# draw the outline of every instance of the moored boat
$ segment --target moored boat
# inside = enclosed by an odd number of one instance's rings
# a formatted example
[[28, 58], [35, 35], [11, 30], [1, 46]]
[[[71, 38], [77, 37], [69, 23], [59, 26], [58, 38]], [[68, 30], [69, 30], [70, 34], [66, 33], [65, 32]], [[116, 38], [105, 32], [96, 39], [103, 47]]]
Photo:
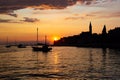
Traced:
[[33, 51], [38, 51], [47, 52], [53, 49], [50, 47], [48, 47], [50, 46], [46, 44], [46, 35], [45, 38], [45, 44], [43, 45], [41, 46], [43, 47], [39, 46], [38, 45], [38, 27], [37, 30], [37, 45], [36, 46], [32, 46]]
[[8, 40], [8, 36], [7, 38], [7, 45], [4, 47], [8, 48], [12, 47], [10, 46], [12, 45], [8, 44], [9, 43]]
[[18, 48], [26, 48], [26, 45], [22, 44], [17, 45]]
[[47, 52], [53, 49], [47, 45], [43, 45], [42, 47], [38, 46], [33, 46], [32, 49], [33, 47], [33, 51], [40, 51]]
[[9, 48], [11, 47], [11, 45], [7, 45], [4, 47]]

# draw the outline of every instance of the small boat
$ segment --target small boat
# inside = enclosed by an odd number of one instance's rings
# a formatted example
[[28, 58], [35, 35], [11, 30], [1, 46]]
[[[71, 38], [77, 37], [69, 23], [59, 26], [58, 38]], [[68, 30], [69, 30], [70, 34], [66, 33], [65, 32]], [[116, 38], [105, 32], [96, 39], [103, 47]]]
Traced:
[[40, 51], [47, 52], [53, 49], [51, 48], [47, 45], [43, 45], [42, 47], [36, 46], [31, 47], [33, 48], [33, 51]]
[[17, 45], [18, 48], [26, 48], [26, 45], [22, 44]]
[[7, 36], [7, 45], [4, 47], [9, 48], [11, 47], [12, 46], [8, 44], [9, 42], [8, 43], [8, 38]]
[[9, 48], [11, 47], [11, 45], [7, 45], [4, 47]]
[[38, 27], [37, 30], [37, 45], [32, 47], [33, 51], [38, 51], [47, 52], [53, 49], [50, 47], [48, 47], [50, 46], [46, 44], [46, 35], [45, 38], [45, 44], [41, 47], [42, 46], [38, 46]]

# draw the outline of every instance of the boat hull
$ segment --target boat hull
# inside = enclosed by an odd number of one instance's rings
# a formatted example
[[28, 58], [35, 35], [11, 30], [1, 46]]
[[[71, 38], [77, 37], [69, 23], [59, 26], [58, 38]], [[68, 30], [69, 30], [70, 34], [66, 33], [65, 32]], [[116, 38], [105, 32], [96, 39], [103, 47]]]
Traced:
[[8, 48], [12, 47], [9, 45], [4, 46], [7, 48]]
[[47, 52], [51, 50], [52, 50], [52, 48], [48, 48], [36, 47], [32, 47], [33, 49], [33, 51], [38, 51]]
[[26, 48], [26, 45], [20, 44], [16, 47], [21, 48]]

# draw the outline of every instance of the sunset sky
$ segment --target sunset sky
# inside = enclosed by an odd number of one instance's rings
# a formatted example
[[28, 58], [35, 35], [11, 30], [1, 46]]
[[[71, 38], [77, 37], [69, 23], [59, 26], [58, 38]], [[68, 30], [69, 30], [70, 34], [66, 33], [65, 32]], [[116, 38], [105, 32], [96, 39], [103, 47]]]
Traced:
[[53, 41], [53, 38], [56, 37], [61, 37], [79, 34], [80, 33], [83, 31], [88, 31], [88, 27], [91, 20], [93, 28], [93, 33], [101, 33], [104, 24], [106, 24], [107, 30], [107, 31], [116, 27], [119, 27], [120, 25], [120, 0], [0, 0], [0, 42], [5, 41], [6, 41], [6, 37], [8, 37], [10, 42], [15, 40], [20, 41], [35, 41], [36, 39], [36, 32], [37, 26], [39, 29], [39, 40], [44, 40], [44, 36], [47, 35], [49, 41]]

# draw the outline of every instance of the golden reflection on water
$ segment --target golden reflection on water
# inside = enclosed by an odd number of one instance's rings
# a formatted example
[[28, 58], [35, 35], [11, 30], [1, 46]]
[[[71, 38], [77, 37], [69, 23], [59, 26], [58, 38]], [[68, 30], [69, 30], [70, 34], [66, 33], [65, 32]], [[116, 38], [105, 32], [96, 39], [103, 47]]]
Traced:
[[59, 65], [58, 54], [56, 51], [53, 56], [54, 64], [54, 72], [59, 72], [58, 63]]
[[58, 54], [56, 53], [54, 53], [54, 64], [58, 64]]

